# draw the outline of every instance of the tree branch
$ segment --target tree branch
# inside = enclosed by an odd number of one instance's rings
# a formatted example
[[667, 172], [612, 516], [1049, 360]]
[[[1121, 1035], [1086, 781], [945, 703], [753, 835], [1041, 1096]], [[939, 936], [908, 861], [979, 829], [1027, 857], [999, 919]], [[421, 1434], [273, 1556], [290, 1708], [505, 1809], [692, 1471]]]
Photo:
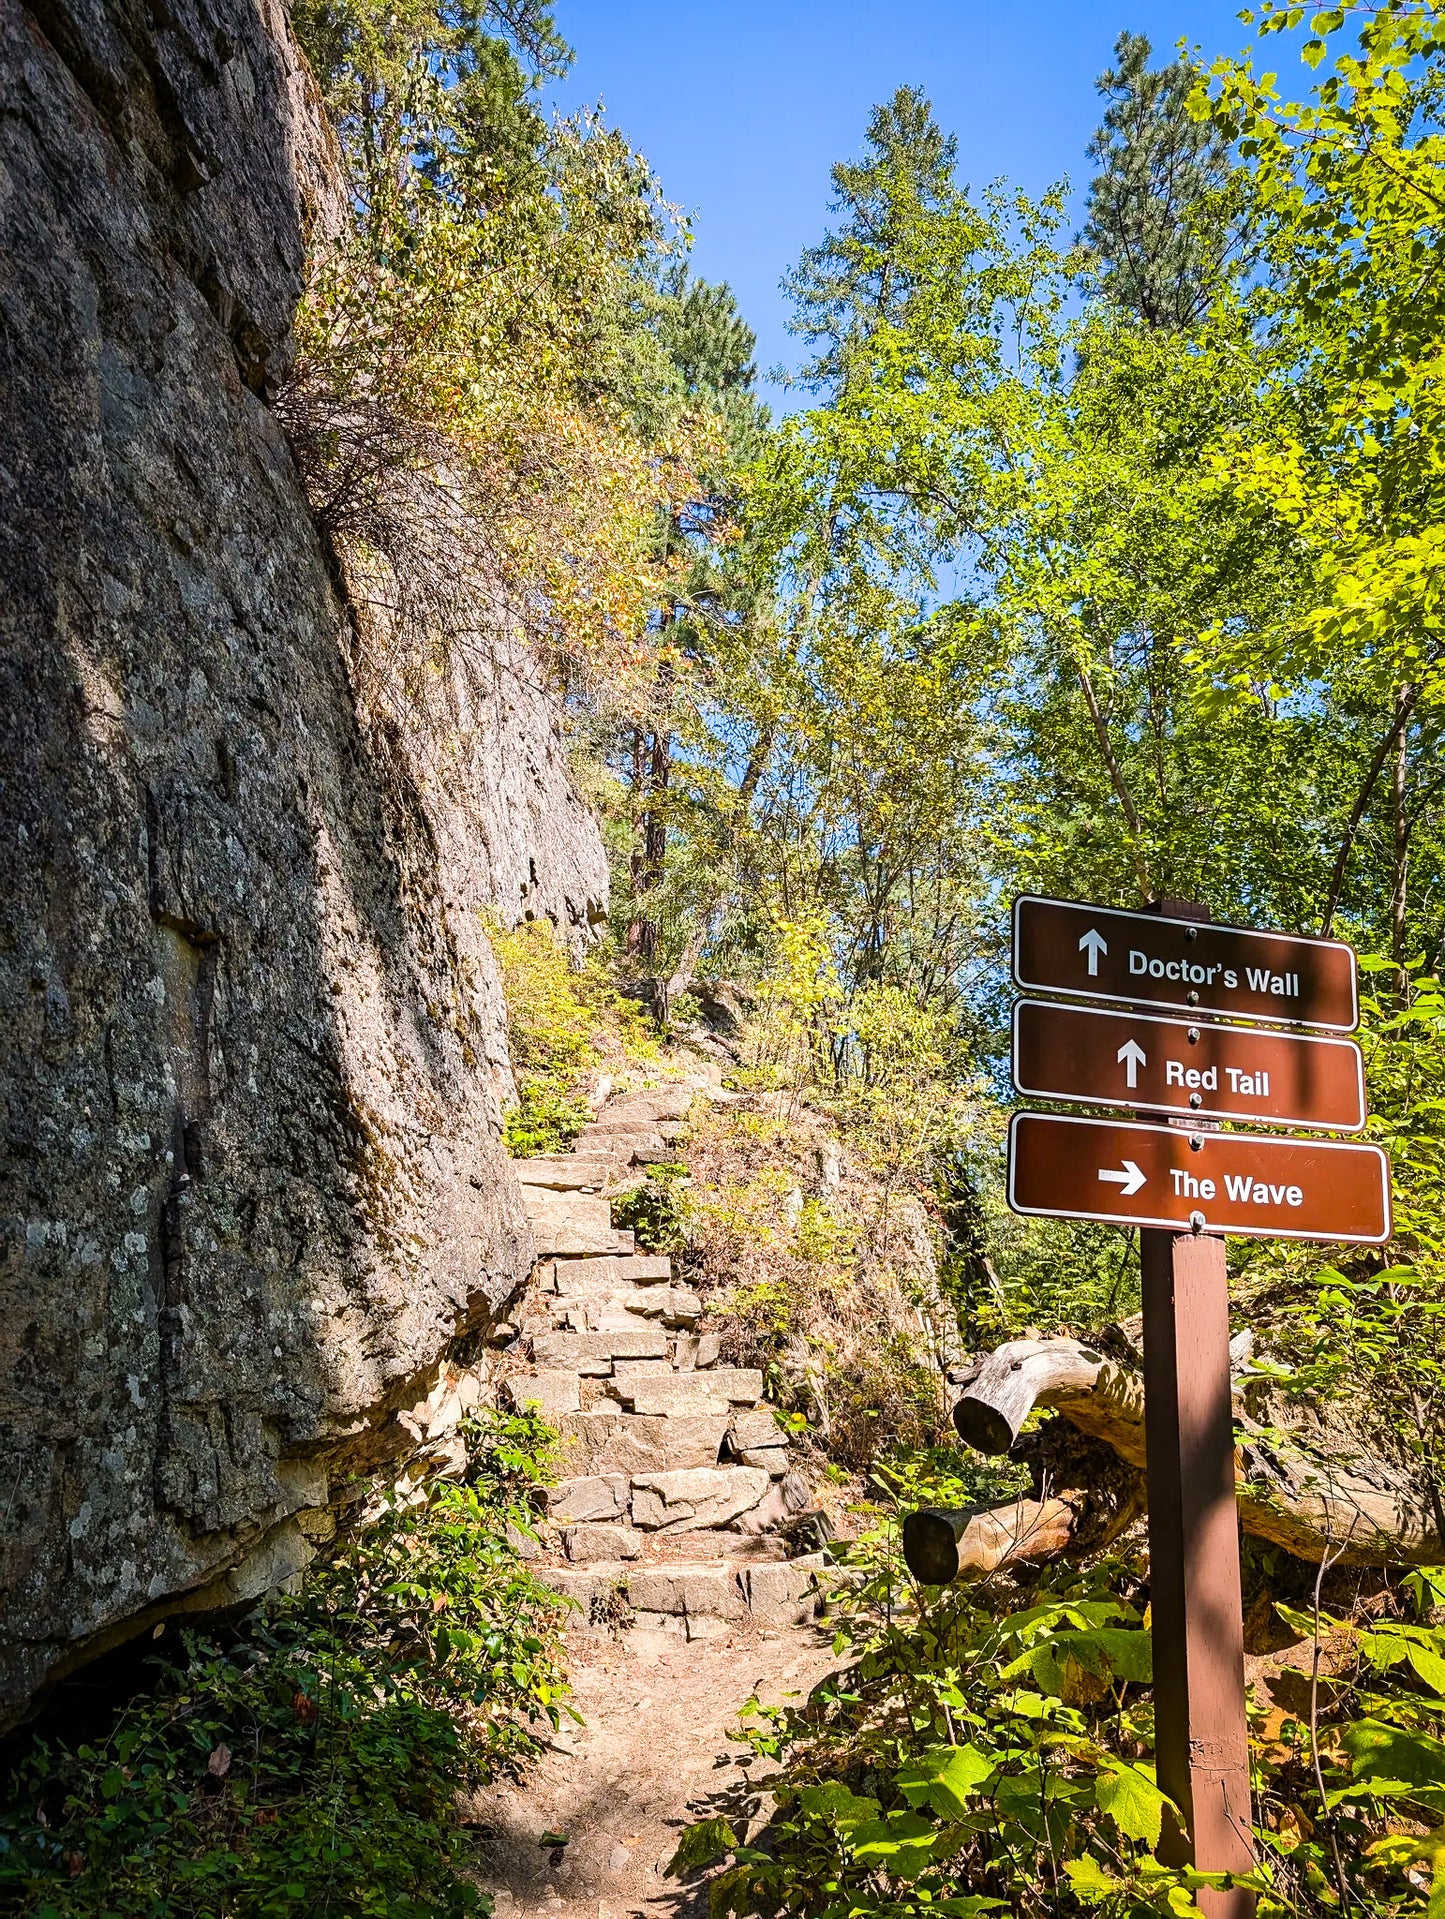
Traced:
[[1418, 695], [1418, 685], [1408, 685], [1401, 688], [1391, 726], [1377, 747], [1356, 800], [1335, 865], [1321, 925], [1321, 937], [1328, 937], [1338, 908], [1350, 855], [1364, 813], [1384, 765], [1407, 723]]

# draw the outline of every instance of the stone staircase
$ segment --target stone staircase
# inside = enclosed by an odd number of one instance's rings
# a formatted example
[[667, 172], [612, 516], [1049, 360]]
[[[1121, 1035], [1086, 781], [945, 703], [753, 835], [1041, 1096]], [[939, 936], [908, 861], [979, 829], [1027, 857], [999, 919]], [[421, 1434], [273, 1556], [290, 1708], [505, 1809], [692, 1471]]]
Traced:
[[613, 1229], [609, 1201], [638, 1183], [640, 1167], [672, 1158], [684, 1116], [696, 1100], [726, 1097], [699, 1074], [652, 1089], [605, 1097], [570, 1153], [515, 1162], [536, 1237], [538, 1264], [517, 1321], [520, 1336], [504, 1389], [514, 1406], [536, 1406], [563, 1435], [567, 1476], [550, 1491], [548, 1516], [555, 1539], [539, 1572], [597, 1624], [623, 1619], [691, 1639], [716, 1636], [750, 1620], [776, 1624], [799, 1620], [816, 1610], [820, 1553], [791, 1558], [778, 1529], [809, 1505], [808, 1484], [791, 1464], [785, 1435], [765, 1404], [761, 1371], [721, 1363], [718, 1336], [702, 1330], [702, 1303], [694, 1288], [677, 1281], [670, 1256], [636, 1252], [631, 1232]]

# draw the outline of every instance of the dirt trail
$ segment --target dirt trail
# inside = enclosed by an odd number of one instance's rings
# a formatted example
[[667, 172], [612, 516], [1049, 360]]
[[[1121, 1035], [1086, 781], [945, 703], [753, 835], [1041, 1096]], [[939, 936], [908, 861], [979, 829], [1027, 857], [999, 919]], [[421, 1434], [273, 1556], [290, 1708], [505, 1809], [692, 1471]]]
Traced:
[[[550, 1750], [521, 1782], [500, 1782], [477, 1798], [473, 1818], [488, 1831], [488, 1867], [480, 1877], [496, 1898], [497, 1919], [544, 1913], [548, 1919], [673, 1919], [692, 1910], [693, 1895], [662, 1873], [684, 1826], [697, 1816], [725, 1810], [741, 1833], [773, 1769], [728, 1739], [740, 1710], [754, 1692], [768, 1704], [805, 1693], [838, 1663], [827, 1633], [812, 1625], [743, 1628], [728, 1636], [690, 1641], [659, 1632], [634, 1630], [612, 1639], [591, 1631], [569, 1634], [574, 1704], [587, 1722], [557, 1742], [571, 1751]], [[568, 1836], [567, 1846], [543, 1849], [538, 1842], [547, 1831]]]

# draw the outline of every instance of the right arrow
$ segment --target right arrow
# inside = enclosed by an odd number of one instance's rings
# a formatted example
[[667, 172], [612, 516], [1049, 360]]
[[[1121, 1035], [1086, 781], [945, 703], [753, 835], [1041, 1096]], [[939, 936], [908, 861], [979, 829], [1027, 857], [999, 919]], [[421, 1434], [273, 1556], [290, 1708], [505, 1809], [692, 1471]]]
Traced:
[[1122, 1171], [1099, 1169], [1098, 1180], [1119, 1185], [1123, 1196], [1128, 1198], [1139, 1191], [1146, 1182], [1146, 1176], [1135, 1162], [1130, 1159], [1124, 1158]]
[[1078, 946], [1080, 951], [1087, 951], [1087, 969], [1089, 977], [1097, 977], [1099, 956], [1108, 952], [1107, 942], [1097, 930], [1092, 928], [1079, 939]]
[[1126, 1064], [1126, 1084], [1129, 1089], [1135, 1089], [1137, 1085], [1138, 1068], [1148, 1063], [1144, 1050], [1131, 1038], [1117, 1053], [1116, 1059]]

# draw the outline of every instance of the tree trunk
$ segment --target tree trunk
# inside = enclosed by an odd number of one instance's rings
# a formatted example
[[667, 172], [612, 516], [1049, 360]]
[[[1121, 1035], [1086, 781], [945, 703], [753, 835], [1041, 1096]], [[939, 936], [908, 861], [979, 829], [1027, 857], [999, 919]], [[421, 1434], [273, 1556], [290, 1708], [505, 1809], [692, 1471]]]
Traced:
[[[1396, 743], [1392, 784], [1392, 802], [1394, 851], [1390, 915], [1391, 923], [1391, 955], [1396, 965], [1395, 988], [1399, 998], [1404, 999], [1408, 989], [1406, 941], [1407, 931], [1406, 915], [1409, 860], [1410, 822], [1407, 810], [1407, 792], [1409, 728], [1402, 723]], [[1409, 716], [1405, 703], [1412, 690], [1408, 686], [1401, 688], [1397, 701], [1397, 714], [1402, 708]]]
[[[662, 885], [666, 870], [668, 789], [670, 784], [671, 752], [670, 712], [674, 673], [670, 660], [659, 663], [656, 688], [657, 714], [651, 733], [650, 751], [645, 751], [643, 730], [634, 728], [632, 757], [634, 849], [630, 863], [633, 892], [633, 915], [626, 937], [626, 947], [650, 972], [655, 966], [660, 928], [657, 918], [647, 910], [647, 897]], [[663, 1004], [657, 1009], [664, 1018], [667, 1010]]]
[[1073, 1505], [1059, 1497], [1042, 1500], [1021, 1499], [1006, 1506], [983, 1511], [924, 1509], [908, 1514], [903, 1527], [904, 1558], [915, 1577], [925, 1584], [944, 1585], [965, 1573], [981, 1576], [1012, 1560], [1053, 1557], [1067, 1549], [1075, 1532], [1076, 1515]]

